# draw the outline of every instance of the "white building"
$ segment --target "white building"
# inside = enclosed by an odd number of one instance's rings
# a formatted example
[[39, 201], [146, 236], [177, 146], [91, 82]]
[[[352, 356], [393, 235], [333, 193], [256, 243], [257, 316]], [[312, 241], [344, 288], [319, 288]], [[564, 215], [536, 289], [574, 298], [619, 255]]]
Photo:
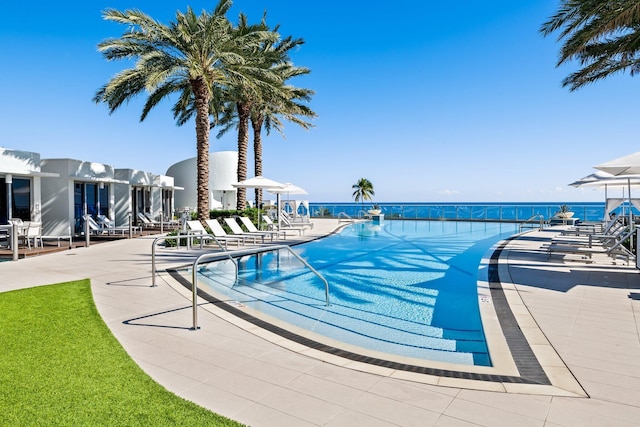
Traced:
[[7, 224], [9, 218], [19, 218], [25, 221], [42, 222], [41, 178], [45, 180], [57, 177], [56, 173], [49, 173], [41, 171], [41, 159], [38, 153], [0, 148], [0, 224]]
[[[210, 164], [209, 180], [210, 202], [211, 209], [235, 209], [237, 190], [231, 185], [237, 182], [237, 171], [238, 153], [234, 151], [210, 152], [209, 160]], [[188, 210], [193, 211], [197, 208], [197, 177], [196, 158], [194, 157], [174, 164], [167, 169], [166, 175], [174, 177], [175, 185], [185, 189], [175, 193], [175, 206], [178, 211]]]
[[115, 169], [115, 177], [119, 182], [114, 184], [115, 206], [115, 224], [128, 224], [129, 213], [131, 213], [134, 223], [138, 222], [137, 213], [148, 213], [155, 219], [159, 220], [161, 216], [166, 221], [172, 218], [175, 212], [174, 199], [174, 191], [181, 188], [174, 186], [174, 177], [162, 175], [155, 175], [151, 173], [133, 169]]
[[116, 180], [113, 166], [98, 163], [69, 159], [44, 159], [41, 163], [42, 171], [57, 174], [56, 178], [49, 178], [42, 183], [42, 211], [43, 235], [64, 235], [81, 233], [83, 229], [83, 216], [87, 214], [94, 216], [101, 214], [113, 219], [115, 202], [114, 193], [114, 184], [123, 182]]

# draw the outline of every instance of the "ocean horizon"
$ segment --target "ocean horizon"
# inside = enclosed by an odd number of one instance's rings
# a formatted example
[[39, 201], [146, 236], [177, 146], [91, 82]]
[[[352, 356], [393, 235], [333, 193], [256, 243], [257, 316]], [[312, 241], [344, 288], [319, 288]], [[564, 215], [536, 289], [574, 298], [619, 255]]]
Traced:
[[[351, 217], [360, 217], [375, 205], [379, 207], [387, 219], [418, 219], [488, 221], [524, 221], [542, 218], [549, 219], [559, 212], [561, 206], [566, 205], [578, 221], [601, 221], [605, 218], [606, 202], [574, 202], [570, 203], [554, 202], [405, 202], [388, 202], [368, 201], [366, 202], [308, 202], [309, 213], [305, 211], [305, 207], [301, 203], [297, 208], [300, 215], [308, 214], [312, 217], [337, 217], [343, 215]], [[629, 215], [629, 203], [626, 201], [610, 211], [618, 215]], [[640, 214], [636, 207], [630, 206], [634, 215]]]

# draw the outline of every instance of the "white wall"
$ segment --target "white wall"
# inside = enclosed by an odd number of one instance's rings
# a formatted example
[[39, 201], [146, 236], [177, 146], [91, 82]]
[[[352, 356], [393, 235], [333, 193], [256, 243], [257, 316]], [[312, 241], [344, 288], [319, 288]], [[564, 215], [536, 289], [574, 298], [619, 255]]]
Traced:
[[[233, 209], [236, 207], [236, 190], [231, 184], [237, 182], [237, 168], [238, 154], [234, 151], [211, 152], [209, 158], [210, 164], [209, 187], [211, 208]], [[166, 175], [174, 177], [175, 185], [185, 189], [175, 192], [175, 208], [179, 211], [186, 207], [194, 211], [197, 205], [197, 179], [196, 158], [194, 157], [174, 164], [167, 169]], [[214, 200], [221, 203], [216, 204]]]

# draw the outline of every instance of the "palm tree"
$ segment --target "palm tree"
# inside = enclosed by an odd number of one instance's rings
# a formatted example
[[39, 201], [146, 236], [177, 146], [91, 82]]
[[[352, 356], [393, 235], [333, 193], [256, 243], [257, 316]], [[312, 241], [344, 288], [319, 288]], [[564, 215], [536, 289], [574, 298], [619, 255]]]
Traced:
[[[237, 118], [238, 142], [238, 154], [237, 181], [244, 181], [247, 177], [247, 158], [249, 134], [249, 123], [252, 105], [281, 84], [278, 76], [263, 65], [274, 60], [267, 59], [274, 56], [273, 52], [265, 51], [264, 46], [276, 42], [279, 38], [279, 34], [270, 30], [266, 24], [264, 15], [261, 24], [249, 25], [245, 14], [241, 13], [234, 31], [239, 37], [258, 32], [270, 36], [261, 38], [259, 46], [253, 45], [246, 45], [242, 53], [246, 59], [246, 63], [241, 64], [243, 71], [236, 74], [237, 78], [228, 87], [227, 97], [229, 104], [227, 111], [227, 117], [234, 110]], [[237, 210], [244, 210], [246, 205], [246, 188], [238, 188], [237, 195]]]
[[149, 112], [168, 95], [177, 94], [178, 98], [172, 109], [177, 125], [182, 125], [195, 113], [197, 156], [198, 217], [201, 221], [209, 218], [209, 155], [210, 109], [219, 110], [223, 100], [219, 98], [225, 86], [238, 83], [244, 79], [243, 73], [248, 73], [247, 60], [243, 53], [249, 51], [268, 37], [262, 32], [249, 32], [239, 35], [225, 16], [232, 4], [231, 0], [220, 0], [212, 13], [203, 12], [198, 17], [189, 7], [186, 13], [177, 12], [176, 21], [166, 26], [137, 10], [118, 11], [113, 9], [106, 10], [103, 15], [104, 19], [127, 25], [127, 29], [121, 37], [108, 39], [99, 44], [98, 48], [107, 60], [136, 59], [135, 67], [119, 72], [95, 94], [94, 101], [107, 103], [111, 114], [124, 103], [144, 92], [149, 92], [140, 120], [144, 120]]
[[352, 186], [352, 189], [354, 189], [353, 196], [356, 203], [359, 201], [363, 204], [365, 200], [371, 201], [373, 196], [375, 195], [373, 185], [368, 179], [364, 178], [360, 178], [357, 183]]
[[[262, 175], [262, 141], [261, 134], [263, 126], [268, 136], [273, 128], [285, 139], [284, 128], [281, 118], [298, 125], [305, 129], [311, 128], [313, 124], [303, 119], [316, 117], [316, 113], [300, 101], [309, 102], [314, 91], [283, 84], [290, 78], [309, 73], [309, 69], [302, 67], [296, 67], [288, 62], [274, 66], [273, 71], [282, 78], [283, 85], [275, 95], [268, 100], [253, 104], [250, 120], [254, 138], [254, 165], [255, 175]], [[258, 206], [262, 204], [262, 189], [255, 189], [255, 199]]]
[[[313, 112], [298, 101], [308, 101], [313, 93], [309, 90], [296, 88], [285, 84], [286, 79], [308, 73], [309, 69], [293, 66], [289, 61], [288, 51], [303, 43], [302, 39], [293, 39], [289, 37], [281, 40], [275, 37], [270, 40], [264, 41], [259, 50], [251, 52], [252, 62], [261, 73], [255, 74], [251, 84], [238, 85], [230, 90], [228, 97], [231, 101], [220, 121], [223, 126], [218, 133], [219, 138], [232, 128], [238, 129], [238, 182], [247, 178], [247, 155], [249, 139], [249, 124], [252, 128], [254, 136], [254, 156], [255, 176], [262, 175], [262, 154], [261, 131], [264, 123], [268, 133], [273, 125], [281, 133], [282, 125], [276, 115], [281, 115], [288, 120], [307, 128], [312, 126], [297, 116], [316, 116]], [[255, 26], [249, 26], [245, 15], [241, 14], [238, 21], [237, 31], [242, 33], [253, 27], [265, 31], [271, 31], [266, 23], [266, 15], [263, 15], [261, 23]], [[246, 198], [245, 189], [238, 189], [237, 209], [244, 209]], [[261, 189], [256, 189], [256, 207], [261, 205]], [[278, 36], [278, 26], [271, 33]]]
[[559, 40], [563, 40], [558, 66], [570, 60], [578, 60], [582, 68], [566, 77], [561, 84], [572, 91], [616, 73], [628, 70], [632, 76], [640, 71], [640, 32], [640, 0], [562, 0], [558, 12], [542, 25], [540, 31], [545, 36], [560, 30]]

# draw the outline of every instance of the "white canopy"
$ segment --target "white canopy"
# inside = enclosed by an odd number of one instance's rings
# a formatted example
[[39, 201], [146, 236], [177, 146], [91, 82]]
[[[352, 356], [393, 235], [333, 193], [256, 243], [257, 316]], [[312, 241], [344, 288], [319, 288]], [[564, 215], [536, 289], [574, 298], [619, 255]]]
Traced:
[[290, 183], [286, 183], [280, 188], [270, 188], [266, 190], [269, 192], [275, 194], [308, 194], [305, 190], [300, 187]]
[[282, 188], [286, 185], [279, 182], [271, 180], [262, 176], [257, 176], [232, 184], [233, 187], [238, 188], [267, 188], [265, 189], [274, 188]]
[[625, 175], [640, 174], [640, 152], [636, 152], [595, 166], [596, 169], [618, 176], [619, 175]]

